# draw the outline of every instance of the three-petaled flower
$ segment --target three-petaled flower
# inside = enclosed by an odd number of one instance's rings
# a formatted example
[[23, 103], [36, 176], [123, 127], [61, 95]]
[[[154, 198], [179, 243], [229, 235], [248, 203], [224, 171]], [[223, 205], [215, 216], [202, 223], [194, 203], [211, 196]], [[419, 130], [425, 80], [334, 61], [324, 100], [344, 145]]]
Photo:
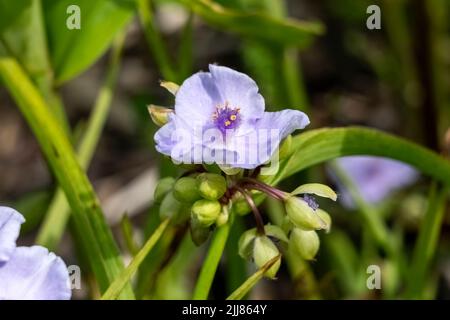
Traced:
[[281, 140], [297, 129], [302, 129], [310, 123], [306, 114], [297, 110], [285, 110], [277, 112], [265, 112], [265, 102], [258, 89], [257, 85], [251, 78], [244, 74], [225, 67], [210, 65], [209, 72], [199, 72], [184, 81], [177, 92], [175, 102], [175, 112], [170, 115], [169, 120], [155, 135], [156, 149], [163, 154], [168, 155], [177, 162], [190, 163], [214, 163], [235, 168], [252, 169], [269, 161], [279, 145]]
[[[379, 203], [394, 191], [412, 184], [418, 179], [419, 173], [412, 167], [404, 163], [394, 160], [380, 157], [368, 156], [349, 156], [337, 159], [337, 163], [348, 176], [355, 185], [363, 198], [367, 202], [373, 204]], [[355, 206], [352, 196], [339, 179], [334, 172], [330, 170], [330, 175], [335, 181], [340, 192], [342, 201], [345, 206], [353, 209]]]

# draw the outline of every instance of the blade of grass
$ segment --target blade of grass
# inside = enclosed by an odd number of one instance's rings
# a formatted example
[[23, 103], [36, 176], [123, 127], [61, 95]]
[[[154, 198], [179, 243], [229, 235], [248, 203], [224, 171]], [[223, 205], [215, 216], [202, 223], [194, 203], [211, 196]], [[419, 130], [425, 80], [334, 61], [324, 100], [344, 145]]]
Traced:
[[231, 218], [228, 223], [218, 228], [215, 233], [208, 250], [207, 256], [204, 262], [198, 279], [194, 291], [193, 296], [193, 300], [205, 300], [208, 298], [209, 292], [221, 258], [227, 241], [231, 226], [232, 220]]
[[251, 276], [238, 288], [232, 293], [230, 295], [226, 300], [241, 300], [264, 276], [264, 275], [268, 269], [269, 270], [277, 261], [281, 259], [281, 255], [278, 255], [270, 260], [266, 263], [256, 272]]
[[131, 255], [134, 256], [139, 252], [139, 247], [135, 240], [134, 241], [133, 232], [133, 226], [127, 214], [124, 214], [121, 220], [120, 225], [122, 236], [125, 243], [126, 247]]
[[[38, 91], [22, 68], [15, 59], [8, 57], [0, 57], [0, 74], [7, 88], [27, 121], [40, 145], [42, 151], [57, 180], [64, 191], [67, 199], [73, 211], [74, 222], [78, 233], [83, 234], [82, 241], [83, 248], [89, 258], [89, 262], [102, 291], [106, 289], [109, 285], [120, 273], [123, 269], [123, 262], [111, 232], [106, 223], [96, 195], [86, 175], [77, 160], [71, 144], [64, 131]], [[121, 297], [130, 299], [134, 297], [131, 286], [127, 286]]]
[[[119, 70], [121, 53], [123, 48], [125, 34], [123, 31], [116, 39], [114, 43], [105, 81], [100, 90], [97, 98], [85, 132], [78, 148], [77, 157], [80, 164], [84, 169], [88, 168], [98, 143], [110, 109]], [[36, 241], [39, 244], [52, 249], [56, 248], [65, 230], [70, 213], [70, 208], [62, 189], [58, 188], [52, 201], [38, 234]]]
[[177, 2], [183, 4], [210, 24], [222, 30], [237, 33], [243, 36], [266, 40], [279, 44], [283, 44], [301, 47], [306, 47], [313, 40], [313, 36], [322, 34], [324, 31], [324, 27], [321, 23], [300, 21], [286, 18], [282, 19], [255, 12], [244, 12], [227, 8], [215, 2], [206, 0], [177, 0]]
[[104, 300], [112, 300], [117, 299], [124, 288], [149, 253], [158, 241], [164, 232], [168, 225], [171, 220], [167, 219], [163, 220], [159, 226], [152, 235], [147, 241], [142, 248], [135, 256], [131, 262], [127, 267], [116, 279], [110, 286], [103, 295], [101, 299]]
[[435, 253], [438, 243], [440, 228], [441, 228], [444, 216], [446, 203], [449, 189], [445, 188], [438, 189], [437, 185], [435, 182], [430, 191], [428, 206], [423, 223], [422, 223], [413, 253], [412, 263], [407, 291], [407, 297], [413, 299], [422, 299], [426, 285], [426, 276]]

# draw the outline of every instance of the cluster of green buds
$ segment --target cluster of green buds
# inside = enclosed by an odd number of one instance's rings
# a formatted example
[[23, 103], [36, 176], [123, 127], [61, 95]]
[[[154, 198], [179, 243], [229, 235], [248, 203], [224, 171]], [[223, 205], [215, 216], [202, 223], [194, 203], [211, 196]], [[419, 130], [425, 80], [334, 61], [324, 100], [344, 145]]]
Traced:
[[[290, 193], [284, 192], [264, 184], [256, 180], [248, 181], [248, 187], [257, 190], [261, 191], [284, 203], [286, 214], [285, 218], [281, 226], [271, 225], [259, 226], [243, 233], [239, 242], [239, 254], [244, 258], [253, 260], [257, 267], [261, 268], [276, 256], [280, 255], [280, 251], [279, 247], [289, 250], [303, 259], [308, 260], [313, 260], [319, 250], [320, 242], [317, 232], [319, 230], [329, 231], [331, 227], [331, 219], [328, 213], [320, 209], [314, 197], [316, 196], [329, 198], [335, 201], [337, 197], [336, 193], [326, 185], [314, 183], [302, 185]], [[280, 266], [280, 260], [277, 260], [264, 275], [269, 278], [275, 278], [277, 272]]]
[[[160, 204], [159, 214], [162, 219], [168, 218], [174, 223], [178, 224], [189, 223], [192, 240], [196, 245], [200, 245], [206, 241], [214, 227], [226, 224], [229, 220], [231, 214], [240, 214], [252, 211], [255, 217], [256, 227], [245, 232], [241, 236], [239, 243], [239, 253], [242, 257], [253, 261], [258, 268], [268, 267], [265, 276], [274, 279], [281, 263], [280, 251], [287, 250], [306, 260], [313, 260], [319, 250], [320, 240], [317, 231], [322, 230], [329, 232], [331, 225], [331, 218], [324, 210], [320, 209], [315, 200], [315, 196], [328, 198], [335, 201], [337, 197], [336, 193], [326, 185], [314, 183], [306, 184], [300, 186], [290, 193], [284, 192], [257, 179], [260, 173], [261, 167], [251, 170], [218, 166], [216, 173], [208, 172], [207, 166], [197, 165], [195, 170], [189, 171], [177, 180], [170, 177], [162, 179], [156, 187], [154, 198], [156, 203]], [[269, 224], [264, 225], [263, 219], [253, 199], [254, 194], [261, 192], [284, 203], [286, 214], [283, 224], [278, 226]], [[158, 106], [150, 105], [149, 112], [154, 123], [160, 126], [166, 124], [173, 110]], [[282, 143], [277, 153], [280, 160], [286, 158], [291, 152], [292, 137], [288, 136]], [[174, 83], [164, 82], [160, 84], [174, 94], [178, 88]]]
[[170, 176], [161, 180], [156, 187], [154, 197], [155, 203], [160, 203], [159, 213], [162, 219], [169, 218], [174, 222], [179, 224], [190, 221], [190, 225], [191, 235], [194, 242], [199, 245], [206, 241], [212, 228], [216, 225], [220, 226], [226, 223], [229, 217], [228, 204], [221, 203], [221, 199], [227, 190], [227, 183], [225, 177], [219, 174], [204, 172], [201, 173], [195, 172], [187, 176], [184, 176], [176, 180]]

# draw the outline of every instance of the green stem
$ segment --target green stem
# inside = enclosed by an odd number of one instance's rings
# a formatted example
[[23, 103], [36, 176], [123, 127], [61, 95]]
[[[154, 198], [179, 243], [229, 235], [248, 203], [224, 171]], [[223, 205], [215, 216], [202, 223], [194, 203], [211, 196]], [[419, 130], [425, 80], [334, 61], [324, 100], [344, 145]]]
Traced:
[[221, 258], [227, 241], [230, 230], [231, 224], [231, 218], [229, 222], [222, 226], [217, 229], [213, 238], [210, 245], [209, 249], [194, 290], [193, 299], [196, 300], [205, 300], [208, 298], [209, 292]]
[[141, 264], [161, 237], [164, 232], [169, 224], [170, 220], [167, 219], [162, 222], [152, 235], [147, 241], [142, 248], [135, 256], [131, 263], [127, 267], [109, 287], [101, 298], [103, 300], [113, 300], [117, 298], [131, 278], [138, 269]]
[[419, 235], [414, 249], [412, 261], [411, 271], [409, 279], [409, 286], [407, 289], [407, 298], [418, 299], [423, 298], [426, 284], [426, 275], [436, 250], [441, 226], [443, 221], [445, 211], [445, 207], [448, 194], [449, 188], [441, 188], [439, 191], [436, 183], [434, 183], [431, 188], [428, 204], [428, 208], [419, 232]]
[[[77, 155], [78, 160], [83, 169], [87, 169], [91, 161], [111, 107], [114, 90], [120, 65], [120, 58], [123, 47], [125, 34], [121, 33], [116, 39], [114, 44], [109, 67], [108, 68], [106, 79], [101, 89], [97, 98], [84, 135], [79, 145]], [[70, 213], [70, 208], [66, 200], [63, 190], [58, 188], [52, 201], [49, 208], [37, 237], [36, 242], [51, 249], [55, 249], [61, 238], [65, 230]]]

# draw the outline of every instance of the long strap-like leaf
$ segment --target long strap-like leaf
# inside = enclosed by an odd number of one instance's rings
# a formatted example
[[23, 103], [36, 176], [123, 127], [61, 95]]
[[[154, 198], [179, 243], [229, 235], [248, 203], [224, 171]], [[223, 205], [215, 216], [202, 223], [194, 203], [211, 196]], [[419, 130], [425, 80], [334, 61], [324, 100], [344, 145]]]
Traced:
[[[0, 75], [3, 79], [5, 84], [31, 128], [40, 145], [41, 149], [61, 187], [64, 191], [67, 199], [73, 211], [73, 216], [76, 230], [81, 236], [83, 249], [86, 253], [101, 290], [103, 292], [109, 285], [124, 269], [123, 263], [118, 249], [111, 232], [106, 223], [96, 195], [86, 175], [77, 161], [75, 153], [67, 136], [48, 107], [40, 94], [16, 60], [9, 57], [0, 57]], [[130, 285], [122, 293], [121, 298], [131, 299], [135, 298]]]

